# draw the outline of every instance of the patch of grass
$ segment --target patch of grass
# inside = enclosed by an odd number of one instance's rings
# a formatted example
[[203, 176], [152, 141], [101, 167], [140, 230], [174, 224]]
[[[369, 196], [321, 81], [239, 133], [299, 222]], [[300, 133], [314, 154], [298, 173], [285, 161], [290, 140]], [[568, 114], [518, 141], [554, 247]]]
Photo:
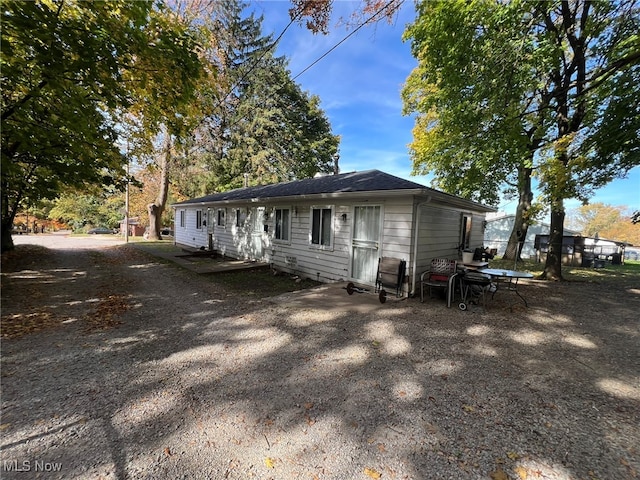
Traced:
[[[640, 261], [625, 261], [625, 265], [612, 265], [607, 263], [604, 268], [576, 267], [563, 265], [562, 270], [562, 275], [565, 280], [572, 281], [582, 281], [604, 283], [617, 283], [622, 280], [634, 279], [640, 283]], [[515, 270], [524, 271], [531, 273], [536, 277], [542, 274], [544, 267], [544, 263], [531, 260], [518, 260]], [[497, 258], [490, 261], [489, 268], [504, 269], [514, 269], [514, 261]]]
[[129, 243], [134, 243], [143, 250], [146, 246], [150, 249], [159, 250], [169, 252], [173, 252], [180, 253], [181, 249], [174, 244], [173, 240], [169, 239], [164, 240], [146, 240], [142, 237], [133, 237], [129, 236]]
[[240, 298], [246, 297], [256, 299], [280, 295], [281, 294], [311, 288], [322, 284], [309, 279], [304, 279], [293, 275], [281, 273], [275, 276], [269, 266], [263, 268], [245, 270], [224, 272], [220, 272], [204, 275], [210, 282], [218, 284], [226, 288], [237, 292]]

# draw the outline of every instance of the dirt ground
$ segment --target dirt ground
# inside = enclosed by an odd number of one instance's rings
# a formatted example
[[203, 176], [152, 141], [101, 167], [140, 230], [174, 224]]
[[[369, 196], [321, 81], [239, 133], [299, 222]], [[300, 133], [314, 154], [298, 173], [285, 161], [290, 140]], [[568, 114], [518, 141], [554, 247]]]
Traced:
[[448, 309], [443, 299], [406, 299], [379, 304], [375, 295], [347, 295], [340, 285], [273, 296], [250, 295], [216, 280], [215, 275], [201, 275], [112, 239], [65, 240], [58, 236], [47, 246], [22, 248], [22, 254], [3, 258], [1, 373], [0, 474], [1, 478], [156, 479], [358, 479], [634, 479], [640, 476], [640, 286], [638, 276], [617, 275], [614, 281], [552, 283], [527, 280], [520, 288], [530, 307], [508, 292], [501, 291], [485, 308]]

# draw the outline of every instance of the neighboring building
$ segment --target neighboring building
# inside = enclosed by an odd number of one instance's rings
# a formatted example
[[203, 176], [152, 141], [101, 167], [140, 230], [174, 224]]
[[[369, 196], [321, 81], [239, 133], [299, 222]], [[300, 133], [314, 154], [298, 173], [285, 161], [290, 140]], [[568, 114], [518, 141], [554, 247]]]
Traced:
[[626, 248], [625, 251], [625, 256], [626, 260], [639, 261], [640, 261], [640, 248], [639, 250], [636, 246], [635, 248]]
[[[513, 227], [515, 219], [515, 215], [502, 214], [491, 214], [487, 215], [486, 226], [484, 233], [484, 246], [490, 249], [497, 249], [497, 256], [503, 256], [505, 252]], [[524, 259], [528, 258], [532, 259], [536, 258], [535, 239], [537, 235], [548, 235], [550, 231], [549, 225], [545, 223], [536, 223], [528, 228], [520, 257]], [[565, 235], [577, 235], [580, 233], [575, 231], [564, 229]]]
[[[624, 263], [625, 257], [625, 249], [629, 244], [622, 242], [608, 240], [595, 237], [569, 236], [563, 236], [562, 253], [562, 264], [565, 265], [581, 267], [603, 267], [607, 261], [614, 265], [619, 265]], [[535, 239], [536, 258], [538, 262], [545, 262], [549, 244], [549, 235], [537, 235]]]
[[495, 210], [490, 207], [435, 190], [376, 170], [331, 175], [277, 184], [244, 188], [206, 196], [171, 205], [175, 210], [175, 244], [214, 250], [226, 256], [269, 263], [276, 269], [305, 276], [322, 282], [347, 281], [374, 286], [379, 257], [391, 257], [405, 260], [407, 265], [407, 283], [403, 288], [404, 293], [414, 293], [421, 272], [428, 269], [432, 258], [441, 257], [457, 259], [461, 248], [474, 248], [482, 245], [485, 214]]
[[[128, 219], [129, 229], [129, 236], [143, 236], [145, 230], [145, 226], [139, 221], [139, 217], [131, 217]], [[125, 235], [126, 221], [124, 218], [120, 223], [120, 234], [124, 236]]]

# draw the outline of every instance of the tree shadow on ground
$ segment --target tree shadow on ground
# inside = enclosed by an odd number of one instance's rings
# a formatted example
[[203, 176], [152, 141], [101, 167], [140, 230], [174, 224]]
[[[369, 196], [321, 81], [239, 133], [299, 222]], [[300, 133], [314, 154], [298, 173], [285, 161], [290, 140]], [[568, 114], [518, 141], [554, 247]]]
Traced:
[[[597, 286], [530, 282], [522, 287], [531, 308], [514, 308], [509, 297], [497, 297], [484, 308], [462, 312], [434, 298], [422, 304], [415, 300], [386, 305], [367, 313], [327, 308], [295, 308], [261, 299], [238, 298], [238, 294], [135, 252], [63, 254], [32, 277], [3, 279], [3, 306], [22, 308], [13, 298], [26, 289], [45, 292], [41, 303], [52, 311], [64, 310], [75, 322], [2, 343], [3, 460], [60, 462], [64, 470], [51, 478], [87, 477], [136, 478], [365, 478], [381, 474], [385, 478], [485, 478], [502, 474], [509, 478], [634, 478], [638, 471], [640, 432], [638, 291], [629, 292], [622, 303], [619, 291], [602, 292]], [[81, 313], [105, 295], [126, 295], [129, 308], [118, 314], [121, 325], [101, 331], [84, 329]], [[5, 467], [3, 477], [19, 476]]]

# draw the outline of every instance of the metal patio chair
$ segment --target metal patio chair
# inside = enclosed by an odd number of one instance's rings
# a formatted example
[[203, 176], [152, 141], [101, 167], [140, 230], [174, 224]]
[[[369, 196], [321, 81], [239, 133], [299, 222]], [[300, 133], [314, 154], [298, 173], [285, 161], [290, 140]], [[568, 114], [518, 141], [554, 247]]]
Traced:
[[432, 292], [432, 288], [443, 288], [446, 290], [447, 302], [447, 306], [450, 307], [454, 295], [455, 287], [455, 281], [458, 274], [456, 261], [442, 258], [437, 258], [432, 260], [430, 269], [422, 273], [420, 279], [421, 302], [424, 302], [424, 288], [428, 287], [430, 299]]

